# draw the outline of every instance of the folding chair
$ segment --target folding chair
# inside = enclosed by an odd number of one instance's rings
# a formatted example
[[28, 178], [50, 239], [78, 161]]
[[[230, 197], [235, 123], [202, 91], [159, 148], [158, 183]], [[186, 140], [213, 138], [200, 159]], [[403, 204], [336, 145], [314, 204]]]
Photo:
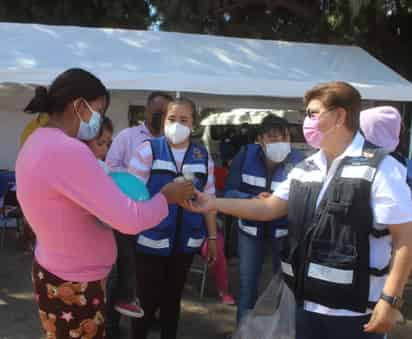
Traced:
[[203, 260], [203, 257], [199, 254], [202, 263], [200, 264], [193, 263], [190, 269], [190, 272], [193, 273], [200, 274], [201, 276], [200, 297], [201, 300], [204, 296], [205, 288], [206, 288], [206, 284], [208, 269], [208, 264], [206, 260]]
[[3, 201], [3, 205], [0, 209], [0, 215], [3, 221], [0, 247], [3, 248], [4, 246], [5, 236], [10, 220], [15, 220], [16, 226], [15, 225], [17, 236], [19, 236], [22, 232], [22, 225], [23, 215], [19, 204], [16, 196], [16, 192], [12, 190], [11, 191], [9, 186], [6, 190]]

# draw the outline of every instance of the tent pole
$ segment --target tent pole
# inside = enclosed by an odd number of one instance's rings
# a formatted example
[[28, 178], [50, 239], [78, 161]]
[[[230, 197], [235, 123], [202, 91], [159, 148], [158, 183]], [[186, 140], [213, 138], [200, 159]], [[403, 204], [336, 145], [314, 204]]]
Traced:
[[[409, 139], [409, 143], [408, 158], [411, 159], [412, 157], [412, 118], [409, 123], [409, 132], [410, 136]], [[406, 119], [406, 115], [407, 117], [406, 110], [406, 105], [404, 102], [402, 105], [402, 113], [403, 119], [407, 120]]]

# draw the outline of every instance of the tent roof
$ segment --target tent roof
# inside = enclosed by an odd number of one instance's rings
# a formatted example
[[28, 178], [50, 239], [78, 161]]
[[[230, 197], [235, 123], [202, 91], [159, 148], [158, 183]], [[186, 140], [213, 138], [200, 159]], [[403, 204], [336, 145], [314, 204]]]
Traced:
[[100, 76], [108, 88], [123, 90], [163, 90], [241, 96], [259, 96], [289, 98], [301, 98], [307, 89], [320, 82], [339, 80], [350, 82], [360, 90], [364, 99], [377, 100], [412, 101], [412, 85], [407, 81], [363, 50], [357, 47], [232, 38], [202, 35], [161, 32], [87, 28], [67, 26], [51, 26], [32, 24], [0, 23], [0, 39], [2, 46], [0, 53], [0, 81], [27, 84], [49, 84], [58, 73], [70, 67], [83, 67]]

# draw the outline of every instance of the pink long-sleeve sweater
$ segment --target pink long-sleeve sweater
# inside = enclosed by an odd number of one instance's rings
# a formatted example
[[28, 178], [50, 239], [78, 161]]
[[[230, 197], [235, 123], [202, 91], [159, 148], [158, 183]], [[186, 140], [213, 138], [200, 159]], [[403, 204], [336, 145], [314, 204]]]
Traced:
[[16, 164], [17, 196], [27, 220], [34, 230], [37, 240], [35, 255], [37, 261], [47, 270], [64, 280], [86, 282], [102, 279], [107, 276], [116, 257], [116, 247], [112, 230], [98, 221], [97, 218], [123, 233], [135, 234], [158, 225], [168, 214], [167, 199], [160, 193], [147, 202], [135, 202], [124, 195], [104, 172], [87, 146], [78, 140], [70, 137], [60, 130], [52, 128], [40, 128], [31, 135], [20, 152]]

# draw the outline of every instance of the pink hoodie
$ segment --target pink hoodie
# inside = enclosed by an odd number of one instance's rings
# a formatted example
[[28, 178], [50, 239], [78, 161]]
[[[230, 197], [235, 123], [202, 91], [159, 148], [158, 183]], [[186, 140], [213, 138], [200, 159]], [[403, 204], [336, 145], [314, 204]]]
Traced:
[[16, 165], [17, 195], [23, 211], [37, 238], [35, 256], [40, 265], [63, 280], [84, 282], [98, 280], [107, 276], [116, 258], [116, 247], [112, 230], [99, 222], [97, 218], [123, 233], [136, 234], [159, 224], [168, 214], [167, 199], [160, 193], [147, 202], [136, 202], [123, 195], [117, 187], [98, 164], [95, 157], [86, 145], [78, 140], [68, 136], [58, 129], [48, 128], [40, 128], [31, 135], [21, 150]]

